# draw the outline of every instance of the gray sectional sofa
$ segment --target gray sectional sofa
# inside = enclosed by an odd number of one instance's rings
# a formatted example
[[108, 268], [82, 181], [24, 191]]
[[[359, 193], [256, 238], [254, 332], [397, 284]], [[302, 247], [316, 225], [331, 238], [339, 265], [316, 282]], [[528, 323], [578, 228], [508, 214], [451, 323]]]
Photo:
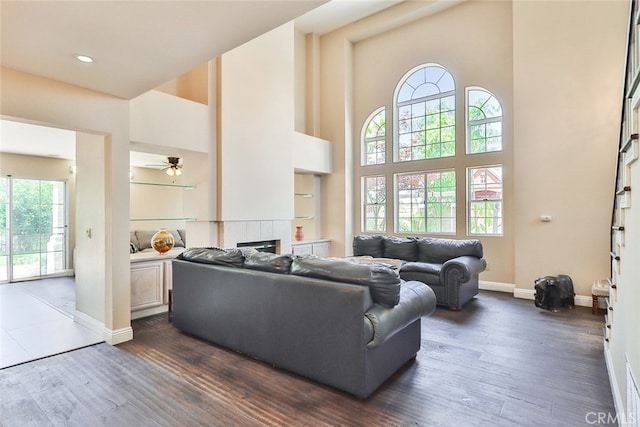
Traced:
[[399, 272], [402, 279], [419, 281], [428, 284], [433, 290], [437, 298], [437, 305], [456, 310], [460, 310], [464, 304], [478, 294], [479, 284], [479, 274], [486, 269], [486, 262], [483, 258], [483, 250], [482, 243], [476, 239], [461, 240], [440, 238], [402, 238], [393, 236], [375, 235], [360, 235], [354, 237], [353, 246], [353, 253], [355, 257], [367, 256], [378, 259], [400, 260]]
[[173, 291], [172, 313], [173, 325], [182, 331], [363, 398], [369, 395], [397, 370], [416, 355], [421, 345], [421, 318], [435, 311], [436, 298], [432, 290], [420, 281], [401, 281], [397, 269], [377, 264], [364, 265], [342, 260], [315, 257], [243, 252], [237, 249], [187, 248], [173, 263]]

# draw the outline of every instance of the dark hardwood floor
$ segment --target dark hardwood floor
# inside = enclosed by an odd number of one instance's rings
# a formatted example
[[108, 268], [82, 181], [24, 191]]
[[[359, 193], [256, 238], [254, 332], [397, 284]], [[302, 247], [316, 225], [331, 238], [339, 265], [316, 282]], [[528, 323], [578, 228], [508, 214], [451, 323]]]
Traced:
[[460, 312], [440, 309], [422, 321], [422, 348], [415, 360], [407, 364], [368, 399], [363, 400], [180, 333], [167, 322], [166, 314], [134, 321], [134, 340], [115, 347], [101, 344], [0, 371], [0, 426], [78, 425], [82, 426], [361, 426], [591, 426], [597, 412], [615, 414], [603, 353], [602, 338], [603, 319], [584, 307], [552, 313], [535, 308], [532, 301], [514, 299], [508, 294], [483, 291]]

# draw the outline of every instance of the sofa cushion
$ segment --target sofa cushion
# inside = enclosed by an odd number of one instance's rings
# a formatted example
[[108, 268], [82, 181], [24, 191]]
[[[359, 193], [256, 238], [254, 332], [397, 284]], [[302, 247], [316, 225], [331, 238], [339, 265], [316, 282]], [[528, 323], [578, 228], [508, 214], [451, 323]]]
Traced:
[[383, 248], [383, 256], [386, 258], [398, 259], [412, 262], [417, 260], [418, 250], [418, 246], [415, 238], [401, 238], [393, 236], [386, 236], [382, 239], [384, 243]]
[[180, 229], [176, 230], [184, 244], [186, 247], [186, 230], [184, 229]]
[[151, 244], [151, 239], [153, 235], [158, 231], [156, 230], [136, 230], [135, 233], [138, 243], [138, 249], [141, 250], [147, 249], [152, 247]]
[[130, 245], [131, 245], [135, 246], [136, 250], [134, 251], [137, 252], [140, 248], [140, 247], [135, 231], [130, 231]]
[[418, 240], [418, 262], [435, 263], [441, 264], [450, 259], [465, 255], [479, 258], [483, 258], [483, 250], [481, 242], [476, 239], [458, 240], [454, 239], [434, 238], [422, 238]]
[[422, 262], [411, 262], [403, 264], [399, 272], [411, 272], [428, 273], [432, 274], [439, 275], [443, 264], [428, 263]]
[[378, 258], [383, 257], [384, 245], [384, 236], [380, 235], [360, 235], [354, 237], [353, 244], [353, 255], [358, 256], [367, 255]]
[[342, 258], [351, 262], [363, 264], [385, 264], [391, 267], [395, 268], [399, 268], [406, 262], [400, 259], [382, 258], [374, 258], [370, 256], [356, 256], [352, 257]]
[[174, 247], [185, 247], [185, 243], [180, 234], [177, 230], [167, 230], [174, 238]]
[[244, 264], [244, 257], [241, 251], [235, 248], [228, 249], [224, 249], [213, 247], [208, 247], [204, 248], [189, 248], [185, 250], [175, 258], [183, 260], [200, 263], [219, 265], [227, 266], [231, 267], [242, 268]]
[[329, 259], [312, 256], [304, 256], [295, 258], [291, 266], [291, 274], [360, 285], [369, 287], [373, 301], [384, 306], [392, 307], [398, 304], [400, 293], [400, 278], [397, 270], [382, 264], [357, 264], [341, 259]]
[[245, 257], [244, 268], [265, 271], [276, 273], [287, 274], [290, 272], [290, 268], [294, 258], [292, 254], [286, 254], [280, 255], [271, 253], [255, 251], [257, 252]]

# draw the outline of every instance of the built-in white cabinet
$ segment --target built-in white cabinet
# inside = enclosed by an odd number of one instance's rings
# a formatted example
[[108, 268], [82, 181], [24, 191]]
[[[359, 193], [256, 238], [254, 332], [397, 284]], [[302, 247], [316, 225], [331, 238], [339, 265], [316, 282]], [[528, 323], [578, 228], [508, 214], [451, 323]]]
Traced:
[[314, 240], [312, 241], [308, 241], [292, 242], [291, 246], [293, 255], [300, 255], [311, 254], [322, 257], [328, 257], [330, 252], [330, 240]]
[[145, 262], [133, 263], [131, 267], [131, 309], [134, 311], [157, 306], [162, 304], [164, 299], [164, 288], [163, 284], [164, 274], [163, 262], [153, 261]]
[[169, 291], [172, 287], [172, 261], [179, 252], [175, 250], [166, 255], [160, 255], [156, 253], [148, 252], [138, 253], [130, 255], [131, 265], [131, 303], [132, 319], [144, 317], [168, 311]]

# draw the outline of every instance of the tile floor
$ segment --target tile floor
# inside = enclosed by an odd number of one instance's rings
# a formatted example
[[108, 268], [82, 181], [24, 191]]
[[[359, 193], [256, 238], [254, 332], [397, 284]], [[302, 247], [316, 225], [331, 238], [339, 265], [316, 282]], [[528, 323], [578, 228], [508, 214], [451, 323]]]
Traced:
[[[0, 369], [94, 344], [104, 341], [100, 335], [81, 325], [75, 323], [72, 316], [76, 305], [69, 302], [69, 278], [62, 278], [0, 285]], [[57, 290], [53, 292], [46, 286], [57, 286]], [[62, 297], [58, 289], [63, 289]]]

